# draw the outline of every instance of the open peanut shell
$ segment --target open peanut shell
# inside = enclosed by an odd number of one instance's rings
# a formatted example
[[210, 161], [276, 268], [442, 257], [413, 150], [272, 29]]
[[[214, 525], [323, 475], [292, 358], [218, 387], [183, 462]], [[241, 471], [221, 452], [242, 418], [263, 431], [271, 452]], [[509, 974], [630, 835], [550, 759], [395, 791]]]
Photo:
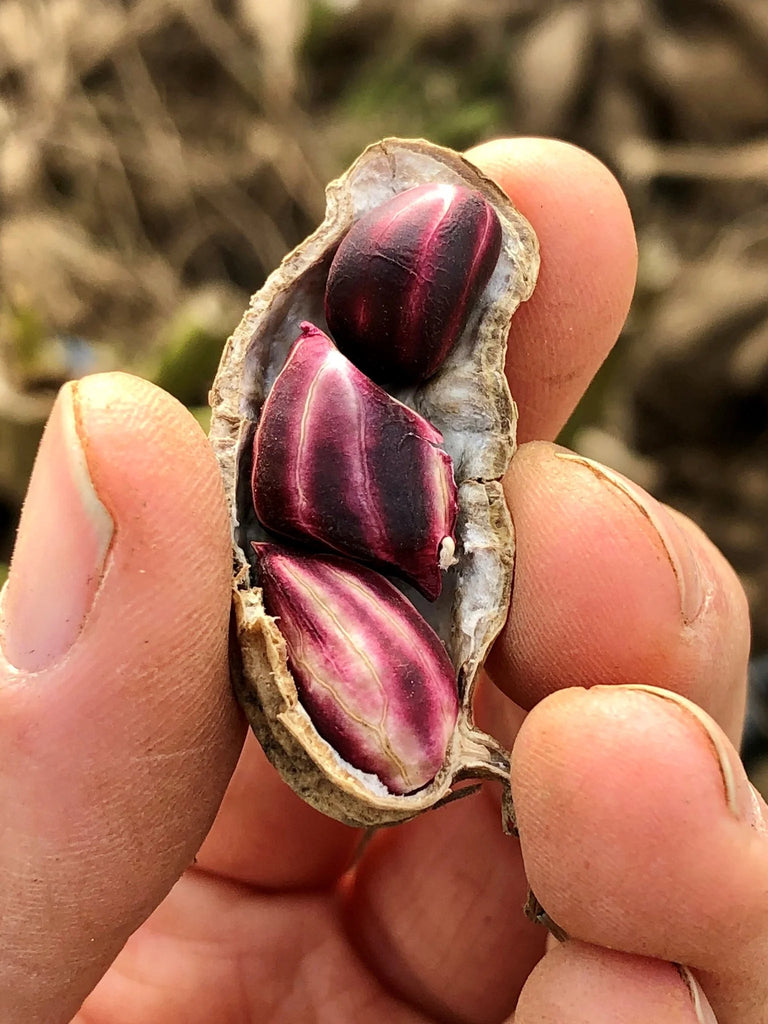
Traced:
[[[266, 754], [288, 784], [309, 803], [329, 815], [351, 825], [369, 827], [403, 821], [452, 797], [454, 784], [466, 778], [497, 779], [505, 786], [505, 827], [511, 824], [508, 754], [500, 745], [473, 725], [472, 700], [478, 673], [507, 616], [511, 591], [514, 543], [512, 523], [500, 482], [514, 453], [516, 412], [503, 372], [509, 322], [517, 306], [532, 294], [538, 270], [538, 244], [531, 227], [494, 183], [457, 153], [420, 141], [387, 139], [368, 148], [343, 177], [327, 186], [327, 216], [317, 231], [290, 254], [257, 293], [225, 349], [212, 390], [211, 440], [220, 464], [231, 514], [234, 558], [232, 673], [236, 693]], [[445, 451], [452, 457], [459, 507], [456, 529], [456, 563], [445, 573], [441, 595], [431, 603], [409, 585], [392, 579], [442, 639], [455, 669], [461, 707], [442, 767], [430, 783], [408, 795], [391, 794], [378, 778], [350, 766], [319, 734], [302, 703], [290, 670], [280, 623], [265, 612], [251, 545], [269, 538], [255, 516], [250, 490], [252, 443], [262, 406], [305, 320], [327, 331], [323, 299], [330, 263], [342, 239], [355, 221], [403, 190], [427, 182], [460, 183], [480, 192], [496, 211], [502, 227], [501, 254], [490, 279], [471, 312], [462, 334], [438, 371], [423, 384], [389, 391], [395, 398], [415, 410], [443, 434]]]

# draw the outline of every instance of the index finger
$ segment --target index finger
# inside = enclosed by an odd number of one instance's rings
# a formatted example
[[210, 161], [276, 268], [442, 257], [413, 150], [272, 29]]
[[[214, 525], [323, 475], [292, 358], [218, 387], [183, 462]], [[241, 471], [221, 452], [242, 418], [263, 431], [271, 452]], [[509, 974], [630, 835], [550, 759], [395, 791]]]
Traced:
[[466, 156], [499, 185], [533, 226], [540, 243], [541, 267], [534, 295], [515, 312], [510, 330], [506, 369], [513, 396], [519, 407], [518, 441], [555, 439], [619, 335], [631, 302], [637, 266], [637, 247], [628, 204], [619, 184], [608, 169], [588, 153], [568, 143], [546, 139], [526, 138], [491, 142], [470, 150]]

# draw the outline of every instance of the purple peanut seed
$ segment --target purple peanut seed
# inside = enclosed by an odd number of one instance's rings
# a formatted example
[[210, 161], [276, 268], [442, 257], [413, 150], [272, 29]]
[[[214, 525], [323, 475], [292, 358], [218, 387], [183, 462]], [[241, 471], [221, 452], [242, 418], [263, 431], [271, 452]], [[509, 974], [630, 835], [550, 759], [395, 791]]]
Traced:
[[481, 194], [464, 186], [434, 183], [411, 187], [368, 213], [354, 224], [340, 243], [331, 265], [326, 285], [325, 310], [329, 330], [340, 349], [364, 372], [379, 383], [413, 384], [422, 382], [436, 372], [463, 331], [475, 303], [491, 277], [501, 252], [502, 232], [498, 215]]
[[387, 394], [351, 364], [320, 330], [306, 322], [264, 404], [254, 440], [252, 482], [253, 508], [265, 528], [283, 537], [320, 546], [391, 571], [416, 585], [430, 600], [440, 595], [443, 572], [453, 561], [457, 498], [450, 456], [439, 447], [443, 436], [419, 415]]
[[442, 767], [458, 715], [456, 674], [444, 646], [429, 625], [395, 587], [372, 570], [338, 557], [295, 554], [273, 544], [254, 544], [266, 612], [276, 618], [287, 647], [288, 661], [302, 703], [317, 731], [345, 761], [358, 770], [377, 776], [392, 794], [410, 793], [428, 784]]

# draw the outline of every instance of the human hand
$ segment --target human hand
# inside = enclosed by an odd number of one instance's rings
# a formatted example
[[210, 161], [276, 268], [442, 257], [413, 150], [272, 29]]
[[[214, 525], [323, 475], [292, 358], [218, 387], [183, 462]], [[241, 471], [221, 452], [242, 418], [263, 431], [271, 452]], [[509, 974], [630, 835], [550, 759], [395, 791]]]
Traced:
[[[3, 603], [0, 811], [0, 1020], [23, 1024], [164, 1024], [249, 1020], [263, 1022], [500, 1022], [511, 1014], [522, 988], [516, 1023], [694, 1022], [695, 972], [724, 1024], [763, 1021], [768, 859], [751, 792], [725, 735], [737, 741], [743, 711], [748, 632], [745, 600], [731, 570], [696, 528], [614, 477], [543, 442], [521, 447], [506, 482], [519, 536], [515, 588], [509, 621], [488, 665], [496, 684], [481, 689], [480, 723], [511, 742], [525, 716], [513, 757], [513, 781], [527, 875], [546, 910], [573, 938], [544, 955], [546, 932], [521, 916], [528, 884], [518, 841], [502, 835], [494, 788], [372, 837], [353, 874], [345, 874], [361, 835], [313, 811], [287, 790], [249, 737], [222, 802], [245, 730], [226, 681], [230, 554], [227, 518], [216, 466], [204, 438], [181, 406], [143, 381], [111, 374], [69, 385], [59, 398], [36, 466]], [[506, 189], [540, 235], [543, 257], [539, 286], [513, 322], [507, 372], [521, 411], [521, 440], [554, 438], [617, 335], [629, 304], [635, 272], [634, 239], [626, 204], [610, 174], [588, 155], [562, 144], [520, 139], [479, 148], [471, 156]], [[634, 683], [661, 686], [696, 701], [721, 727], [695, 717], [679, 702], [624, 687]], [[189, 869], [218, 807], [217, 819]]]

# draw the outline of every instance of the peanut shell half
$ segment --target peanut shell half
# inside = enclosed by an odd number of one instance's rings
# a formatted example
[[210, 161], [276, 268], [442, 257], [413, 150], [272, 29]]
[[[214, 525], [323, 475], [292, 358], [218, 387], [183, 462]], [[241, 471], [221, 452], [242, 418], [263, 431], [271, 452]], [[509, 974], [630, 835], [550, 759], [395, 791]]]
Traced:
[[[513, 311], [533, 292], [539, 264], [538, 245], [533, 230], [498, 187], [458, 153], [418, 140], [386, 139], [368, 148], [342, 177], [327, 186], [327, 215], [319, 228], [287, 257], [255, 296], [226, 347], [211, 393], [211, 440], [222, 472], [231, 515], [234, 557], [232, 663], [233, 685], [252, 727], [271, 762], [290, 786], [317, 809], [352, 826], [372, 827], [406, 820], [453, 797], [455, 783], [467, 778], [500, 780], [504, 787], [504, 825], [512, 827], [508, 754], [496, 741], [473, 726], [472, 699], [479, 670], [507, 615], [511, 591], [514, 544], [512, 523], [500, 483], [514, 452], [516, 412], [503, 371], [508, 331]], [[252, 546], [271, 539], [256, 518], [250, 492], [253, 439], [262, 406], [305, 320], [327, 332], [324, 310], [325, 285], [333, 255], [352, 224], [403, 190], [429, 182], [465, 185], [481, 193], [496, 211], [502, 226], [501, 254], [488, 283], [472, 308], [463, 331], [437, 372], [421, 385], [386, 389], [426, 419], [443, 435], [443, 446], [452, 459], [459, 507], [456, 535], [456, 563], [445, 573], [439, 598], [431, 603], [407, 583], [390, 578], [440, 636], [456, 671], [460, 710], [444, 763], [432, 781], [416, 792], [400, 795], [389, 792], [378, 778], [350, 766], [318, 733], [297, 694], [278, 621], [266, 614], [256, 574]]]

